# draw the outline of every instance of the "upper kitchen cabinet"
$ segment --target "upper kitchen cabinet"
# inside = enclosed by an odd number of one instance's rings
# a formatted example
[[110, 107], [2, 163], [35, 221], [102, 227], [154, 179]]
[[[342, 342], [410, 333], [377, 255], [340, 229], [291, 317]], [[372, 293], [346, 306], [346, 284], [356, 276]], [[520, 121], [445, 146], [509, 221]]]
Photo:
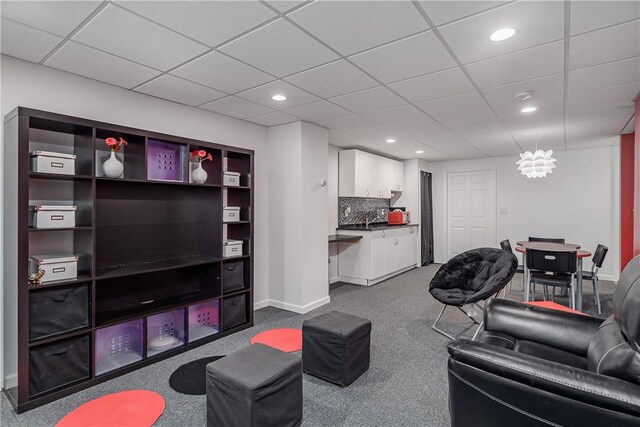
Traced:
[[401, 192], [403, 187], [403, 163], [358, 150], [344, 150], [339, 153], [339, 197], [346, 197], [383, 198], [387, 199], [391, 198], [393, 192]]

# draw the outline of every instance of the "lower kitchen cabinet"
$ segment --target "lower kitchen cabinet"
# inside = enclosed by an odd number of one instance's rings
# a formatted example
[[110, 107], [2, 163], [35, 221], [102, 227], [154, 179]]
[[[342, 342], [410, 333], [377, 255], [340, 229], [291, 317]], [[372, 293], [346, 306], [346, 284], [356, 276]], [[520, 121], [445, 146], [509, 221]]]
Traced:
[[363, 236], [359, 244], [341, 244], [339, 254], [339, 277], [341, 281], [368, 286], [379, 282], [416, 266], [417, 262], [417, 225], [415, 226], [401, 227], [372, 231], [339, 230], [340, 234]]

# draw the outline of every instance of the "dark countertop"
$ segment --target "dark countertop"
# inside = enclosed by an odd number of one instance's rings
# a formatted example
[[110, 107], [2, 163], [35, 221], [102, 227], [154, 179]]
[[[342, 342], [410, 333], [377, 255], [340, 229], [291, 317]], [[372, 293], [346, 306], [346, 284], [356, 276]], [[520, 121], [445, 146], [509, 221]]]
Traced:
[[362, 236], [344, 235], [337, 234], [335, 235], [329, 235], [328, 240], [329, 243], [334, 243], [338, 242], [345, 243], [358, 243], [362, 238]]
[[337, 230], [354, 231], [374, 231], [388, 229], [396, 228], [413, 227], [417, 227], [419, 224], [404, 224], [392, 225], [385, 223], [373, 223], [375, 224], [369, 224], [368, 228], [365, 224], [351, 225], [346, 225], [338, 227]]

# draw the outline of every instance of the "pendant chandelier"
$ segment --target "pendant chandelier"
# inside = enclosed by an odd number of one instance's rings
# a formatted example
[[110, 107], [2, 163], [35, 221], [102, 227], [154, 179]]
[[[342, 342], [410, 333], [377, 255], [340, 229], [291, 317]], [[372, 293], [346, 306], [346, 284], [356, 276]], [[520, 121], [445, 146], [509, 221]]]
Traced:
[[550, 150], [546, 151], [537, 149], [537, 131], [536, 133], [536, 150], [533, 154], [530, 150], [520, 154], [520, 160], [515, 163], [519, 165], [518, 168], [523, 176], [524, 175], [528, 178], [541, 178], [546, 177], [547, 173], [552, 173], [552, 169], [556, 167], [554, 163], [558, 160], [552, 157], [554, 151]]

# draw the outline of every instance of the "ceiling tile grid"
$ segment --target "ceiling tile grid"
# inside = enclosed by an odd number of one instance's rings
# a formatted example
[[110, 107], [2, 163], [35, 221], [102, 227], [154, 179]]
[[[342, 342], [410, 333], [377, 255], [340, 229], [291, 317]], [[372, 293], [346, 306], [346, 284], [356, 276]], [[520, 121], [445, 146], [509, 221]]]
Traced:
[[[560, 149], [607, 145], [627, 126], [633, 114], [631, 101], [640, 88], [640, 3], [631, 1], [573, 1], [568, 5], [558, 1], [291, 1], [269, 0], [263, 1], [185, 2], [90, 2], [2, 1], [2, 53], [161, 98], [268, 126], [304, 119], [330, 128], [331, 140], [342, 146], [361, 146], [399, 158], [417, 157], [434, 160], [513, 154], [532, 143], [532, 135], [538, 134], [540, 144]], [[514, 38], [498, 43], [488, 40], [492, 30], [510, 26], [516, 30]], [[533, 97], [524, 103], [515, 99], [516, 92], [530, 91]], [[528, 104], [539, 108], [527, 116], [519, 111]], [[270, 98], [277, 93], [288, 97], [280, 103]], [[390, 136], [398, 141], [392, 145], [385, 142]]]

